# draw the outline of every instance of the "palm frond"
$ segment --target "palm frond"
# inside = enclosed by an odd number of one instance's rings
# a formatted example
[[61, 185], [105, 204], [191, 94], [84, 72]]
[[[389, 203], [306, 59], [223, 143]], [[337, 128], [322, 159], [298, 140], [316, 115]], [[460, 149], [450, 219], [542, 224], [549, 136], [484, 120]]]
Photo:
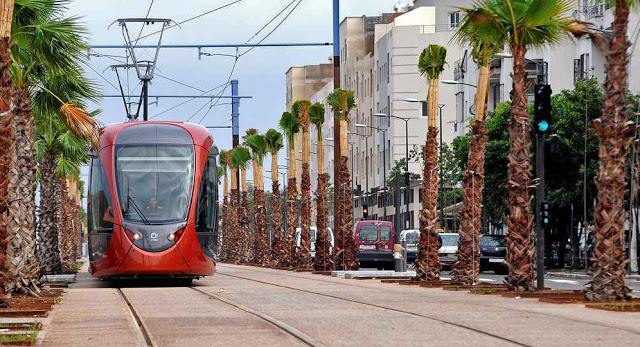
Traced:
[[226, 170], [221, 167], [217, 167], [217, 173], [216, 171], [217, 177], [217, 183], [219, 184], [221, 183], [221, 179], [224, 175], [225, 171]]
[[300, 133], [300, 124], [299, 119], [293, 116], [293, 114], [289, 112], [283, 112], [282, 116], [279, 122], [279, 126], [283, 131], [287, 139], [289, 146], [294, 146], [295, 134]]
[[431, 44], [421, 52], [418, 63], [418, 68], [421, 75], [427, 75], [429, 79], [434, 79], [438, 78], [440, 74], [444, 71], [444, 67], [446, 64], [446, 57], [447, 51], [445, 47], [434, 44]]
[[265, 137], [266, 143], [268, 151], [273, 154], [277, 154], [283, 147], [283, 137], [281, 133], [275, 129], [270, 129], [266, 132]]
[[251, 136], [259, 133], [258, 129], [254, 128], [250, 128], [245, 131], [245, 135], [242, 137], [244, 145], [245, 143], [246, 145], [246, 140]]
[[251, 160], [251, 156], [249, 151], [247, 148], [243, 147], [238, 147], [234, 149], [232, 155], [231, 153], [233, 163], [235, 167], [243, 169], [246, 169], [249, 161]]
[[246, 139], [247, 144], [251, 149], [252, 153], [252, 157], [257, 161], [259, 165], [263, 165], [263, 161], [265, 156], [267, 152], [267, 145], [266, 140], [264, 135], [258, 134], [254, 134]]
[[325, 109], [323, 104], [317, 102], [310, 106], [308, 113], [309, 113], [309, 120], [316, 128], [318, 136], [318, 139], [322, 140], [322, 128], [325, 121]]
[[228, 166], [227, 157], [227, 151], [225, 150], [221, 150], [219, 153], [219, 167], [223, 169], [224, 170], [226, 170]]
[[354, 92], [350, 90], [336, 89], [327, 97], [327, 101], [331, 108], [333, 112], [337, 112], [341, 120], [350, 121], [349, 114], [353, 108], [357, 107], [354, 96]]

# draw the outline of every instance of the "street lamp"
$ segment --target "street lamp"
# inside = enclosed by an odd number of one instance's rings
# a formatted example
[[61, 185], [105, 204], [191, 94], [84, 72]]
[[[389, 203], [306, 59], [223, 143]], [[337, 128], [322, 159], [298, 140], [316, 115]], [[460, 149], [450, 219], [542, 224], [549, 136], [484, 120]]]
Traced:
[[[377, 127], [371, 126], [364, 124], [355, 124], [354, 127], [367, 128], [374, 129], [378, 131], [381, 131], [383, 135], [383, 190], [386, 194], [387, 187], [386, 186], [386, 133], [388, 129], [382, 129]], [[387, 216], [386, 205], [383, 205], [385, 221]], [[367, 195], [368, 193], [368, 182], [367, 184]]]
[[457, 81], [453, 80], [443, 80], [441, 81], [443, 84], [454, 85], [464, 85], [469, 86], [475, 88], [478, 86], [464, 82]]
[[[405, 158], [406, 162], [405, 169], [405, 182], [407, 186], [407, 191], [409, 194], [410, 190], [409, 167], [409, 156], [408, 133], [408, 121], [414, 118], [409, 118], [396, 116], [383, 113], [377, 113], [373, 115], [377, 117], [393, 118], [401, 120], [405, 122]], [[410, 216], [409, 209], [409, 197], [407, 193], [406, 200], [406, 205], [407, 215]], [[409, 226], [405, 225], [407, 228], [411, 226], [411, 221], [408, 216], [409, 222]], [[399, 210], [395, 212], [399, 214]]]

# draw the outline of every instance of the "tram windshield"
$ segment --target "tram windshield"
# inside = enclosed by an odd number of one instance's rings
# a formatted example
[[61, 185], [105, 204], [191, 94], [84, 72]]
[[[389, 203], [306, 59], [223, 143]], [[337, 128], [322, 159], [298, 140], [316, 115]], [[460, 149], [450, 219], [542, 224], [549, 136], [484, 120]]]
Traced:
[[124, 145], [116, 147], [116, 159], [117, 187], [120, 205], [125, 222], [126, 221], [148, 224], [157, 224], [181, 222], [186, 219], [190, 200], [193, 181], [194, 162], [193, 157], [193, 146], [183, 145]]

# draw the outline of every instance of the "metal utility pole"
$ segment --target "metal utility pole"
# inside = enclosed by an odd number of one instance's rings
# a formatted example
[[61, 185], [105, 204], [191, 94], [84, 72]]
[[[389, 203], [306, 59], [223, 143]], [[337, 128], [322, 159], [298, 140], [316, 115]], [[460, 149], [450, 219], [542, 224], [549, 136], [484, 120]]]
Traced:
[[405, 224], [403, 227], [407, 229], [411, 228], [411, 223], [412, 221], [410, 217], [409, 205], [411, 190], [409, 168], [409, 155], [408, 132], [408, 118], [405, 122], [405, 157], [406, 161], [405, 170], [405, 182], [407, 186], [405, 192], [405, 196], [406, 212], [407, 216], [405, 220]]
[[[232, 107], [232, 140], [233, 148], [237, 148], [239, 145], [239, 103], [240, 99], [238, 97], [238, 80], [231, 80]], [[236, 177], [236, 182], [240, 182], [240, 170], [237, 170]], [[240, 196], [238, 202], [240, 204]]]
[[[333, 0], [333, 17], [332, 21], [333, 27], [333, 59], [334, 89], [340, 88], [340, 43], [339, 20], [339, 0]], [[341, 185], [340, 169], [341, 163], [341, 156], [340, 149], [341, 145], [340, 136], [340, 122], [338, 118], [338, 113], [334, 111], [334, 127], [333, 131], [334, 145], [334, 190], [340, 189]], [[340, 194], [334, 191], [334, 229], [337, 233], [341, 222], [341, 207]]]
[[441, 228], [444, 224], [446, 230], [446, 223], [444, 217], [444, 191], [443, 168], [443, 135], [442, 120], [443, 122], [442, 115], [442, 108], [446, 105], [442, 104], [438, 104], [439, 112], [439, 130], [440, 144], [439, 148], [440, 166], [439, 174], [440, 188], [439, 198], [440, 202], [440, 218]]
[[537, 288], [540, 290], [544, 289], [544, 278], [545, 242], [545, 225], [544, 227], [542, 212], [545, 199], [545, 139], [543, 134], [536, 134], [536, 173], [538, 180], [536, 190], [536, 219], [537, 235], [536, 252]]

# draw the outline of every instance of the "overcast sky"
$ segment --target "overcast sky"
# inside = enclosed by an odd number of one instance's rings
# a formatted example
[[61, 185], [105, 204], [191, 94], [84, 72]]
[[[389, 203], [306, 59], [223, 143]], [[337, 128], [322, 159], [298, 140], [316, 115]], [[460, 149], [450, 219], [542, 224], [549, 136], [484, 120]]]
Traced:
[[[254, 99], [242, 100], [240, 108], [240, 133], [251, 126], [263, 131], [276, 126], [285, 105], [285, 73], [290, 66], [325, 63], [332, 54], [331, 46], [296, 48], [257, 48], [238, 60], [233, 76], [239, 83], [240, 95], [251, 95]], [[166, 31], [163, 40], [163, 44], [199, 44], [244, 43], [292, 0], [243, 0], [238, 3]], [[203, 90], [208, 90], [227, 81], [234, 58], [217, 56], [198, 59], [197, 49], [160, 50], [157, 66], [158, 73]], [[76, 0], [71, 3], [69, 14], [80, 16], [90, 31], [89, 40], [91, 44], [124, 44], [122, 33], [118, 25], [108, 26], [117, 18], [145, 17], [151, 0]], [[268, 43], [313, 42], [332, 42], [332, 0], [302, 0], [301, 4], [279, 28], [263, 42]], [[168, 18], [180, 22], [235, 0], [154, 0], [149, 14], [151, 18]], [[340, 17], [348, 16], [374, 15], [392, 11], [396, 0], [341, 0]], [[205, 99], [197, 99], [155, 118], [165, 120], [186, 120], [202, 108], [191, 120], [198, 122], [209, 108]], [[106, 124], [124, 121], [126, 115], [121, 99], [103, 99], [100, 105], [90, 105], [103, 111], [99, 118]], [[155, 76], [150, 87], [150, 94], [200, 94], [200, 92]], [[205, 125], [230, 125], [231, 106], [223, 98], [218, 106], [212, 108], [201, 124]], [[118, 85], [115, 73], [107, 68], [121, 58], [91, 57], [90, 65], [113, 85]], [[216, 144], [221, 149], [229, 148], [231, 144], [231, 129], [212, 130]], [[153, 116], [183, 101], [175, 99], [160, 99], [159, 104], [150, 106], [149, 115]], [[120, 94], [94, 71], [87, 69], [87, 74], [101, 85], [104, 94]], [[129, 75], [129, 90], [134, 94], [139, 93], [139, 83], [133, 71]], [[125, 49], [95, 50], [98, 53], [124, 57]], [[235, 54], [235, 49], [207, 49], [209, 53]], [[140, 41], [144, 44], [157, 44], [158, 34]], [[279, 19], [251, 42], [256, 42], [272, 29]], [[154, 50], [149, 50], [139, 52], [144, 59], [149, 59]], [[132, 35], [136, 35], [140, 29], [132, 26]], [[144, 30], [143, 35], [154, 31], [154, 27]], [[126, 77], [123, 86], [127, 90]], [[231, 94], [229, 88], [224, 95]]]

